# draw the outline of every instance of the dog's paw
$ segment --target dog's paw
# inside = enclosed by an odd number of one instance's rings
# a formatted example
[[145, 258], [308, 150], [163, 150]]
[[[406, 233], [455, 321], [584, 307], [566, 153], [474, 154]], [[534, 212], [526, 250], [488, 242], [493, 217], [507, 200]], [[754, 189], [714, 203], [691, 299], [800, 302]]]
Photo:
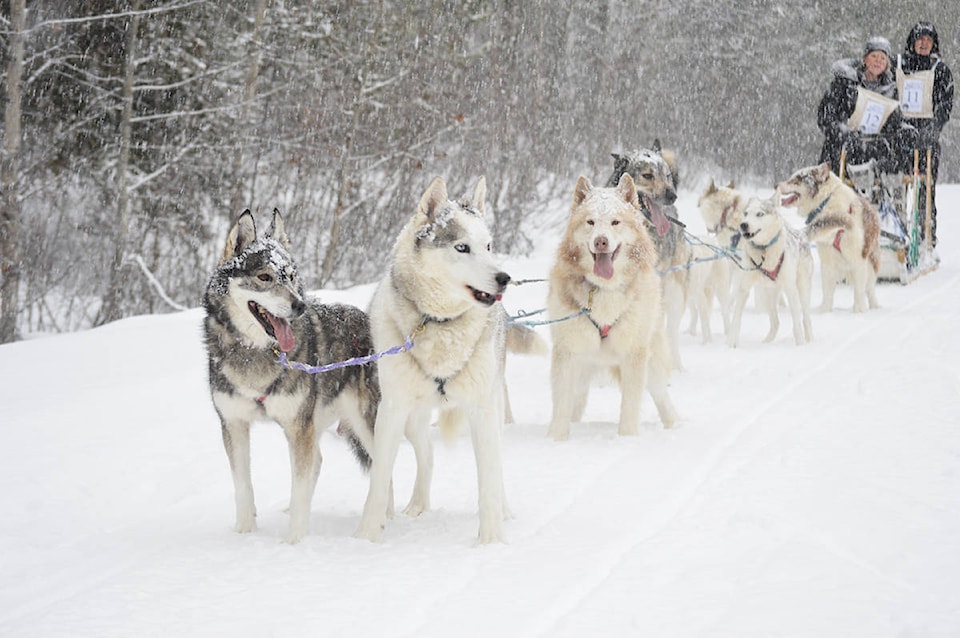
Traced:
[[381, 543], [383, 539], [383, 534], [384, 528], [382, 525], [377, 527], [361, 526], [353, 535], [353, 537], [358, 539], [365, 540], [375, 543]]
[[237, 521], [233, 528], [236, 533], [245, 534], [250, 533], [256, 530], [256, 525], [255, 520], [252, 519], [248, 521]]
[[637, 424], [620, 424], [618, 428], [618, 436], [638, 436], [639, 433]]
[[487, 545], [497, 543], [506, 544], [506, 539], [499, 525], [494, 526], [481, 526], [478, 536], [476, 545]]
[[570, 431], [569, 425], [563, 426], [552, 424], [548, 431], [548, 436], [555, 441], [565, 441], [569, 439]]
[[404, 515], [414, 518], [429, 510], [429, 508], [426, 504], [419, 502], [411, 501], [403, 511]]

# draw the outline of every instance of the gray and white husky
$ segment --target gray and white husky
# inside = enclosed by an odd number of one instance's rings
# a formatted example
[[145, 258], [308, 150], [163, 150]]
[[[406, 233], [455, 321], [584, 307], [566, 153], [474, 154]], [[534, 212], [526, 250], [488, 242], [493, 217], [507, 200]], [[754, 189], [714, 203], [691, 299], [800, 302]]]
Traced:
[[281, 366], [277, 356], [281, 350], [292, 360], [313, 366], [366, 356], [374, 352], [366, 313], [349, 305], [326, 305], [306, 297], [295, 263], [288, 252], [289, 242], [280, 213], [275, 211], [268, 231], [259, 236], [249, 209], [240, 216], [229, 233], [219, 265], [209, 283], [202, 302], [206, 313], [204, 325], [209, 364], [209, 382], [213, 402], [221, 421], [223, 441], [232, 472], [236, 505], [236, 532], [245, 533], [255, 529], [255, 509], [250, 466], [250, 423], [271, 418], [282, 427], [289, 444], [292, 478], [288, 542], [297, 543], [308, 531], [311, 503], [322, 460], [318, 444], [322, 430], [340, 419], [340, 431], [346, 435], [360, 463], [366, 468], [370, 465], [374, 425], [380, 397], [376, 363], [341, 368], [315, 375]]
[[[405, 512], [413, 517], [429, 509], [433, 458], [427, 427], [434, 408], [457, 411], [469, 422], [476, 460], [479, 490], [479, 542], [503, 541], [502, 522], [506, 514], [501, 453], [501, 431], [504, 415], [503, 368], [505, 313], [498, 302], [511, 279], [496, 262], [491, 251], [491, 235], [484, 221], [485, 180], [480, 178], [470, 203], [449, 200], [445, 183], [439, 176], [426, 189], [415, 212], [397, 237], [389, 270], [375, 291], [369, 311], [374, 344], [377, 349], [391, 348], [413, 336], [414, 346], [402, 355], [381, 359], [379, 368], [382, 398], [377, 418], [369, 491], [356, 537], [376, 541], [382, 538], [389, 505], [391, 476], [402, 434], [406, 434], [413, 447], [418, 466], [413, 493]], [[451, 420], [440, 418], [441, 425]]]

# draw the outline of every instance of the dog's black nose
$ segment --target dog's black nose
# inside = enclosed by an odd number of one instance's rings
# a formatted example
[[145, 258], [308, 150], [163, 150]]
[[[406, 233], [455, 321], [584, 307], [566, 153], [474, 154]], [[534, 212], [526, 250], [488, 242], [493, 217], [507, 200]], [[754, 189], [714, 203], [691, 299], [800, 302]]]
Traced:
[[748, 222], [743, 222], [740, 224], [740, 228], [741, 232], [745, 232], [747, 231], [749, 227], [747, 223]]
[[663, 199], [665, 204], [669, 205], [674, 204], [677, 198], [677, 192], [671, 188], [669, 188], [665, 191]]
[[291, 307], [294, 316], [299, 316], [305, 311], [306, 307], [304, 301], [300, 299], [297, 299], [292, 302]]
[[505, 272], [500, 271], [495, 275], [495, 279], [500, 289], [500, 290], [504, 290], [511, 280], [510, 275]]

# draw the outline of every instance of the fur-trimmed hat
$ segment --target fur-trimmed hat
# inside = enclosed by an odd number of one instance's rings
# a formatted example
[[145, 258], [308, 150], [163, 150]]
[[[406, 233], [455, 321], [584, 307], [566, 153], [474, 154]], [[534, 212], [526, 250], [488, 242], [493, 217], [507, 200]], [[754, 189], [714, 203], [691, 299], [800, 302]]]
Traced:
[[881, 36], [873, 36], [868, 38], [864, 46], [863, 57], [874, 51], [882, 51], [887, 55], [888, 59], [892, 59], [892, 48], [890, 42], [885, 38]]

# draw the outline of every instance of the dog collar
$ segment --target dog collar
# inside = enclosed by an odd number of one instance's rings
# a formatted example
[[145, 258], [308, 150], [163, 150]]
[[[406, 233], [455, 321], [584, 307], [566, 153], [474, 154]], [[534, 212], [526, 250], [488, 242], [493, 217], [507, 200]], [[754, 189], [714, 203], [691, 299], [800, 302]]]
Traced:
[[772, 238], [770, 242], [764, 245], [759, 245], [752, 241], [750, 242], [755, 248], [760, 249], [764, 249], [768, 248], [778, 241], [781, 233], [779, 232]]
[[804, 224], [808, 225], [822, 212], [829, 201], [832, 195], [832, 194], [826, 197], [807, 217]]

